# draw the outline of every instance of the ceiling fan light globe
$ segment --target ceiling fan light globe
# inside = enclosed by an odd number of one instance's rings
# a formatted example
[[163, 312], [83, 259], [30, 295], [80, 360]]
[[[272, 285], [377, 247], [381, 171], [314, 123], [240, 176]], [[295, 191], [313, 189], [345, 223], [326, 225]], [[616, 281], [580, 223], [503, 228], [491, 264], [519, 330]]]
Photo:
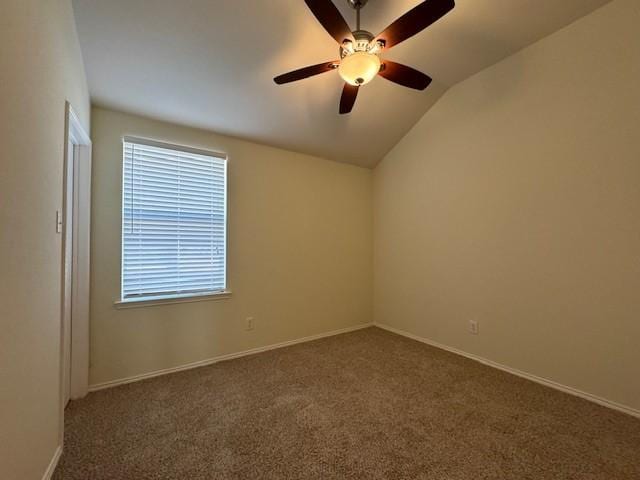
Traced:
[[381, 65], [381, 61], [378, 55], [366, 52], [359, 51], [344, 57], [341, 61], [338, 70], [340, 75], [346, 83], [355, 86], [361, 86], [367, 84], [379, 73]]

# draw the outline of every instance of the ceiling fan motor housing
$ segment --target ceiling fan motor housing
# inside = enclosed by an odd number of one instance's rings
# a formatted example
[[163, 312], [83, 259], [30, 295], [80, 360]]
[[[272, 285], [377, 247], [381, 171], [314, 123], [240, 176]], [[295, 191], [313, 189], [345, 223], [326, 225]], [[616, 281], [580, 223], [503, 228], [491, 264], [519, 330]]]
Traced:
[[363, 30], [357, 30], [352, 33], [355, 41], [347, 40], [341, 44], [340, 51], [340, 56], [343, 58], [355, 52], [379, 53], [379, 49], [376, 44], [372, 43], [374, 39], [374, 35], [370, 32]]

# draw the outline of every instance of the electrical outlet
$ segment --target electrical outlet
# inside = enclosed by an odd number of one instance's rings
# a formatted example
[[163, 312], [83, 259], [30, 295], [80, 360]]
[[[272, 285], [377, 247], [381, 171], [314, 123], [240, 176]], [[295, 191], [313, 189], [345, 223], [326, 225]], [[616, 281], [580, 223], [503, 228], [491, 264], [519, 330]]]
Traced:
[[469, 321], [469, 332], [474, 335], [478, 335], [479, 333], [479, 325], [478, 321], [474, 320], [470, 320], [472, 321]]
[[254, 330], [255, 326], [254, 319], [253, 317], [247, 317], [246, 320], [246, 331], [249, 331]]

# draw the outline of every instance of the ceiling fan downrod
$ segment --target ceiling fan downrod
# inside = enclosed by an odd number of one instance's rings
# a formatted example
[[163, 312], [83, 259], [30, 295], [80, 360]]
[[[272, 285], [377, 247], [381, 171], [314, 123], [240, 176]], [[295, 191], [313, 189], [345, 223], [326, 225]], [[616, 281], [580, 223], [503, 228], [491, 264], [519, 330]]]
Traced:
[[359, 31], [361, 28], [360, 12], [362, 8], [366, 5], [368, 0], [347, 0], [347, 1], [352, 8], [356, 10], [356, 18], [357, 24], [356, 31]]

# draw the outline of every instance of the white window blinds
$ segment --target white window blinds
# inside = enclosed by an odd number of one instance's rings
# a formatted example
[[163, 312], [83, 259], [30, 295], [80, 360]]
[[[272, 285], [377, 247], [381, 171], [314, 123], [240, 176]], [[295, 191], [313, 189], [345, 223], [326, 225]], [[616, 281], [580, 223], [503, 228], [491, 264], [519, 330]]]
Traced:
[[124, 138], [123, 186], [122, 261], [122, 300], [129, 300], [173, 296], [186, 296], [221, 291], [226, 288], [226, 159], [195, 150], [178, 148], [148, 141]]

